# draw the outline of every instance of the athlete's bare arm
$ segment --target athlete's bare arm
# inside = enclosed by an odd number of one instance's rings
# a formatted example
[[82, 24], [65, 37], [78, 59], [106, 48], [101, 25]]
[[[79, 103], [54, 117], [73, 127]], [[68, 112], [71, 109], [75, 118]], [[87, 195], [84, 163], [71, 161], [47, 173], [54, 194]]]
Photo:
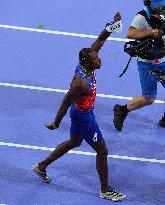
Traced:
[[84, 95], [90, 94], [89, 93], [89, 87], [87, 86], [85, 81], [79, 76], [78, 77], [74, 77], [71, 83], [69, 91], [67, 93], [63, 99], [62, 103], [58, 111], [54, 121], [53, 123], [44, 126], [48, 127], [47, 128], [52, 130], [58, 128], [61, 121], [67, 112], [68, 108], [73, 104], [75, 100]]
[[[97, 39], [92, 45], [91, 48], [98, 53], [104, 44], [104, 43], [111, 34], [112, 33], [108, 32], [105, 28], [100, 34]], [[117, 12], [114, 17], [114, 21], [120, 21], [121, 19], [121, 14], [118, 12]]]

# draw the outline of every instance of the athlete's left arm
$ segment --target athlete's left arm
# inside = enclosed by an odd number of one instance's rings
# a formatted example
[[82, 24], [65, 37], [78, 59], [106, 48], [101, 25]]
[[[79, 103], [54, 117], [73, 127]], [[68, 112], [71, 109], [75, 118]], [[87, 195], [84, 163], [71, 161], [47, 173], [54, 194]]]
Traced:
[[85, 81], [79, 76], [75, 77], [74, 77], [71, 83], [69, 91], [68, 91], [64, 97], [59, 109], [56, 115], [55, 119], [53, 123], [47, 124], [45, 125], [48, 129], [53, 130], [58, 128], [61, 122], [61, 121], [67, 112], [68, 108], [73, 104], [75, 100], [82, 96], [87, 95], [89, 92], [89, 87], [87, 86]]
[[121, 14], [118, 12], [117, 12], [114, 17], [114, 22], [112, 22], [106, 25], [105, 29], [102, 31], [96, 40], [92, 45], [91, 48], [97, 52], [99, 52], [102, 47], [104, 44], [104, 43], [111, 34], [111, 33], [116, 32], [114, 33], [118, 32], [117, 29], [121, 29], [118, 27], [121, 25], [116, 22], [120, 22], [121, 18]]

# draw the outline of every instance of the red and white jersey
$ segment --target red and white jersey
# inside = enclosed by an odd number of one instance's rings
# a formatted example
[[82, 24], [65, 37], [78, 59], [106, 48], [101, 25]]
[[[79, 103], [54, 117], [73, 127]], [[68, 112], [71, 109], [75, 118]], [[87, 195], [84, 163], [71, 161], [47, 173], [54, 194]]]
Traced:
[[94, 108], [94, 105], [96, 97], [96, 74], [94, 70], [90, 78], [90, 80], [82, 69], [80, 64], [78, 64], [77, 68], [76, 66], [75, 76], [81, 76], [86, 82], [89, 87], [90, 91], [88, 95], [82, 96], [75, 101], [75, 107], [80, 111], [85, 111], [90, 110]]

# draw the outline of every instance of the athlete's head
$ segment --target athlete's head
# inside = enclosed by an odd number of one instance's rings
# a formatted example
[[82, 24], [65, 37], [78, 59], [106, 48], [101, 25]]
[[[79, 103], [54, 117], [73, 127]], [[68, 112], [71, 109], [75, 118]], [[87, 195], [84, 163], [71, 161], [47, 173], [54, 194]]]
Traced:
[[85, 67], [87, 67], [91, 69], [99, 69], [101, 66], [101, 59], [99, 57], [97, 52], [90, 48], [83, 48], [79, 53], [79, 60], [81, 65]]

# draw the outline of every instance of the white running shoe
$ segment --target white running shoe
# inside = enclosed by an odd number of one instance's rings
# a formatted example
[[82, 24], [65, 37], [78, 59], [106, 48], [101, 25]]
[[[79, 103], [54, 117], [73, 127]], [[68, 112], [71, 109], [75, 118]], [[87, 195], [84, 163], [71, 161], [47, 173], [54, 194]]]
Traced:
[[123, 194], [114, 190], [113, 188], [109, 187], [109, 190], [108, 191], [104, 193], [101, 191], [100, 192], [100, 198], [110, 200], [115, 202], [120, 201], [126, 198], [126, 195]]
[[39, 163], [35, 164], [32, 166], [32, 170], [40, 177], [42, 181], [46, 183], [50, 183], [51, 182], [51, 178], [46, 175], [46, 170], [42, 171], [39, 170], [39, 164], [37, 164]]

